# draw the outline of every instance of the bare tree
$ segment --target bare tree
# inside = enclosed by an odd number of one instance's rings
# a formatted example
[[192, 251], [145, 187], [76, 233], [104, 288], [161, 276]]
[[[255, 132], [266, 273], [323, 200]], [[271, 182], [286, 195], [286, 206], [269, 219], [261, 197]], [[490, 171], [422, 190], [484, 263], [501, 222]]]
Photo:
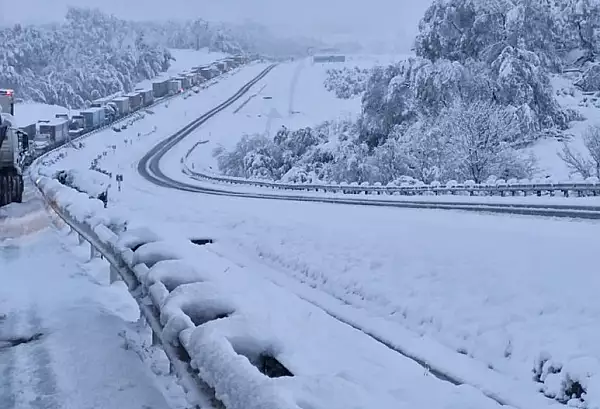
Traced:
[[587, 149], [592, 161], [592, 165], [595, 171], [595, 176], [600, 178], [600, 126], [594, 125], [588, 128], [584, 134], [583, 137], [584, 144]]
[[600, 178], [600, 125], [592, 125], [583, 133], [583, 142], [587, 151], [587, 155], [573, 149], [566, 143], [563, 146], [562, 152], [559, 152], [558, 155], [572, 172], [580, 174], [583, 178], [587, 178], [593, 175]]

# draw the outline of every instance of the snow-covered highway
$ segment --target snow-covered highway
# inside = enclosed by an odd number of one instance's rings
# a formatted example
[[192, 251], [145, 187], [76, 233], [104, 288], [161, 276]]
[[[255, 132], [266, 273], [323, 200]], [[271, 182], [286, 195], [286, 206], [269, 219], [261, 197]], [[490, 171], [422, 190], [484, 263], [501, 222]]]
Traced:
[[[308, 301], [314, 306], [370, 335], [369, 348], [382, 348], [382, 342], [483, 391], [499, 390], [516, 406], [526, 408], [540, 386], [530, 379], [535, 360], [546, 355], [566, 369], [560, 376], [594, 376], [600, 354], [595, 318], [600, 314], [595, 298], [594, 264], [597, 223], [442, 211], [347, 206], [201, 194], [154, 185], [137, 173], [137, 162], [158, 143], [174, 134], [193, 119], [219, 105], [266, 67], [257, 65], [243, 70], [191, 99], [173, 101], [168, 108], [157, 108], [153, 117], [135, 124], [132, 129], [116, 138], [110, 131], [90, 139], [82, 151], [68, 151], [67, 157], [54, 165], [56, 169], [88, 166], [88, 162], [112, 144], [119, 146], [100, 162], [105, 169], [125, 174], [122, 192], [112, 189], [110, 207], [121, 213], [135, 226], [151, 226], [167, 235], [212, 237], [216, 241], [206, 251], [238, 265], [240, 277], [258, 277]], [[178, 184], [194, 184], [181, 173], [180, 158], [192, 144], [233, 131], [219, 129], [220, 125], [237, 120], [234, 103], [165, 154], [159, 165], [163, 173]], [[283, 64], [255, 85], [254, 92], [264, 86], [289, 90], [296, 68], [293, 64]], [[141, 139], [136, 133], [143, 134], [156, 125], [157, 132]], [[250, 109], [262, 100], [256, 97], [243, 109]], [[296, 100], [294, 108], [305, 112], [308, 108]], [[543, 387], [560, 389], [560, 382], [549, 383]], [[363, 377], [360, 385], [372, 391]], [[250, 292], [261, 295], [260, 285]], [[586, 361], [585, 372], [577, 362]], [[516, 380], [520, 388], [509, 388]], [[187, 114], [193, 102], [194, 114]], [[123, 137], [134, 143], [123, 143]]]
[[[108, 286], [108, 265], [99, 259], [88, 261], [89, 249], [83, 245], [54, 217], [47, 212], [42, 200], [31, 188], [26, 202], [27, 214], [23, 216], [20, 205], [2, 208], [0, 254], [0, 409], [84, 409], [115, 408], [160, 409], [181, 403], [181, 397], [169, 402], [164, 397], [174, 393], [164, 388], [174, 386], [173, 380], [166, 377], [161, 381], [135, 351], [142, 346], [134, 323], [139, 313], [123, 285]], [[156, 361], [155, 371], [168, 374], [168, 363]], [[27, 229], [8, 228], [8, 224], [16, 222]], [[175, 386], [174, 396], [181, 393]]]

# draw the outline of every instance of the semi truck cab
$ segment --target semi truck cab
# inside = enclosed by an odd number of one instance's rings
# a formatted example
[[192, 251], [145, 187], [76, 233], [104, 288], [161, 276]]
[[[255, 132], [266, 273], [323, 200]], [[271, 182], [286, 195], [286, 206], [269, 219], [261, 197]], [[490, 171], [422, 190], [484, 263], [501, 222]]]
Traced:
[[1, 112], [3, 112], [14, 116], [14, 91], [11, 89], [0, 89], [0, 102]]

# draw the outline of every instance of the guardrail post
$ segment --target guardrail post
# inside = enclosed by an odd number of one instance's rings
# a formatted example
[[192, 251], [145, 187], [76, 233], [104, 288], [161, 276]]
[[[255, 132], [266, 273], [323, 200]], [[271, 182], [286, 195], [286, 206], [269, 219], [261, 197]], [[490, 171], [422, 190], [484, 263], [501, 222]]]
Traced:
[[90, 260], [92, 260], [98, 256], [98, 253], [95, 247], [90, 243]]
[[160, 341], [158, 335], [153, 331], [152, 330], [151, 341], [151, 342], [153, 346], [156, 346], [160, 345]]
[[113, 283], [118, 281], [122, 281], [122, 279], [120, 275], [115, 267], [111, 265], [110, 268], [110, 272], [109, 276], [110, 284], [114, 284]]
[[80, 234], [78, 232], [78, 242], [80, 245], [84, 243], [85, 241], [84, 237]]

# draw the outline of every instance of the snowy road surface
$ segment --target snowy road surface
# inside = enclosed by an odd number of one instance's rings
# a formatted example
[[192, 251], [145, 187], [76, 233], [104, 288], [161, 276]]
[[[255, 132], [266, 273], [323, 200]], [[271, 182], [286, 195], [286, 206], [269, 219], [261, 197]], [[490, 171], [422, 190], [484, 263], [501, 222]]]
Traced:
[[[101, 160], [101, 166], [110, 171], [124, 173], [123, 192], [111, 191], [111, 205], [119, 209], [137, 225], [151, 225], [172, 234], [211, 236], [217, 240], [210, 249], [245, 266], [248, 273], [260, 275], [283, 286], [342, 318], [395, 345], [406, 346], [442, 365], [454, 362], [456, 356], [471, 357], [485, 367], [510, 379], [517, 379], [536, 393], [538, 386], [531, 380], [534, 361], [542, 354], [551, 356], [555, 362], [573, 370], [570, 375], [593, 376], [599, 372], [600, 335], [596, 327], [600, 306], [595, 300], [599, 281], [594, 272], [598, 223], [469, 214], [458, 212], [404, 210], [287, 202], [211, 196], [175, 191], [151, 185], [137, 174], [136, 163], [152, 146], [191, 120], [190, 110], [207, 112], [200, 107], [217, 105], [263, 68], [254, 65], [188, 101], [177, 101], [180, 111], [157, 110], [151, 120], [141, 121], [122, 135], [98, 134], [80, 152], [69, 151], [68, 156], [57, 168], [86, 167], [107, 145], [118, 144], [117, 150]], [[186, 143], [191, 144], [219, 135], [219, 139], [239, 136], [236, 130], [223, 124], [237, 122], [234, 106], [200, 128]], [[181, 155], [177, 147], [163, 165], [165, 172], [176, 173]], [[295, 69], [288, 67], [289, 76], [279, 86], [289, 90]], [[143, 133], [155, 125], [158, 131], [145, 137], [135, 136], [137, 132]], [[582, 373], [576, 363], [583, 358], [588, 364]], [[270, 76], [256, 86], [257, 91], [274, 77]], [[243, 109], [251, 109], [259, 99], [255, 98]], [[293, 107], [301, 111], [302, 104], [296, 100]], [[469, 366], [454, 369], [469, 372]]]
[[[100, 258], [87, 263], [88, 245], [78, 245], [75, 235], [69, 235], [67, 229], [55, 227], [37, 199], [30, 193], [31, 200], [24, 205], [30, 214], [38, 207], [35, 219], [36, 232], [27, 235], [13, 231], [12, 238], [3, 237], [0, 243], [0, 409], [165, 409], [168, 405], [154, 376], [126, 340], [138, 313], [136, 304], [121, 285], [108, 286], [108, 267]], [[17, 206], [13, 206], [0, 222], [0, 231], [7, 232], [5, 223], [14, 217], [23, 217]]]

